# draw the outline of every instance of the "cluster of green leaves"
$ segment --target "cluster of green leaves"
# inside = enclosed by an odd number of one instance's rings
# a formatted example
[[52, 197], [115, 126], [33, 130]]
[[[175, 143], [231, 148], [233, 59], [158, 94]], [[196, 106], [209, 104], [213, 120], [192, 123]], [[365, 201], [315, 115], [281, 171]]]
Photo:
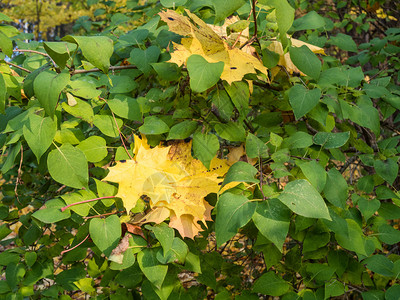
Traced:
[[[246, 21], [252, 10], [251, 4], [243, 0], [162, 1], [139, 6], [129, 0], [129, 18], [119, 13], [105, 16], [102, 33], [98, 34], [99, 24], [84, 20], [85, 36], [67, 36], [56, 42], [25, 42], [25, 36], [9, 25], [10, 19], [0, 13], [0, 129], [2, 198], [0, 204], [1, 273], [0, 294], [2, 298], [67, 299], [80, 292], [101, 299], [203, 299], [211, 292], [219, 299], [258, 299], [259, 295], [280, 296], [284, 299], [326, 299], [346, 294], [361, 293], [363, 299], [397, 299], [399, 292], [400, 254], [396, 245], [399, 241], [400, 197], [398, 193], [398, 111], [400, 104], [399, 74], [400, 30], [394, 28], [364, 44], [358, 45], [343, 32], [327, 38], [319, 35], [332, 29], [330, 20], [312, 11], [294, 21], [294, 1], [260, 0], [255, 8], [257, 26], [251, 22], [250, 29], [258, 38], [256, 49], [269, 69], [278, 68], [279, 55], [267, 48], [277, 38], [301, 74], [290, 75], [282, 69], [268, 84], [253, 73], [230, 85], [211, 76], [198, 76], [195, 68], [205, 69], [200, 56], [189, 57], [187, 69], [168, 62], [170, 41], [180, 42], [181, 37], [171, 32], [156, 13], [168, 6], [182, 13], [187, 8], [209, 22], [218, 23], [233, 13]], [[219, 196], [211, 195], [206, 199], [214, 206], [213, 221], [195, 240], [183, 239], [164, 223], [134, 230], [129, 227], [130, 217], [147, 209], [144, 200], [126, 215], [121, 200], [112, 198], [118, 187], [101, 181], [107, 174], [106, 167], [116, 161], [129, 159], [134, 147], [133, 134], [145, 134], [151, 146], [167, 140], [193, 138], [193, 154], [207, 166], [215, 155], [235, 146], [245, 145], [247, 159], [232, 164], [222, 184], [241, 182]], [[333, 56], [317, 56], [306, 47], [293, 47], [287, 32], [301, 39], [326, 48], [357, 53], [343, 64]], [[141, 25], [127, 33], [122, 25], [132, 18], [141, 21]], [[194, 284], [183, 284], [177, 274], [187, 274]], [[259, 159], [254, 166], [246, 161]], [[104, 5], [113, 6], [113, 1], [106, 1]], [[13, 55], [15, 45], [20, 51]]]

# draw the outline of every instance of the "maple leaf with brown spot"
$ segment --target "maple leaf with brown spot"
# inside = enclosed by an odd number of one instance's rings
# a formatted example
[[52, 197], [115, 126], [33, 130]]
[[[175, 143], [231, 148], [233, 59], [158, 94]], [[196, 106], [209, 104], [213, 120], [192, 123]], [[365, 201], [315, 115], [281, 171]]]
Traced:
[[204, 225], [207, 220], [211, 220], [211, 207], [204, 199], [209, 193], [217, 193], [220, 189], [223, 177], [229, 169], [229, 165], [226, 160], [214, 158], [211, 162], [209, 170], [198, 160], [191, 157], [191, 142], [176, 141], [172, 145], [165, 147], [160, 145], [153, 148], [149, 147], [145, 138], [140, 139], [135, 137], [134, 159], [121, 162], [110, 168], [110, 172], [104, 180], [116, 182], [120, 185], [116, 197], [121, 198], [128, 213], [135, 206], [138, 199], [145, 194], [149, 199], [150, 211], [134, 223], [141, 224], [151, 222], [160, 223], [166, 219], [170, 219], [169, 226], [178, 230], [183, 237], [193, 238], [201, 229], [200, 220]]

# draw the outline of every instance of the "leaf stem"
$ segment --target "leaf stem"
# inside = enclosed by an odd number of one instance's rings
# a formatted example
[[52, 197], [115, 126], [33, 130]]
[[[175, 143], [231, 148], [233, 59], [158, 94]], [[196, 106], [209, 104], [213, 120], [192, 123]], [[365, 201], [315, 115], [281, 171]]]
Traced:
[[[108, 69], [111, 71], [119, 70], [132, 69], [137, 69], [137, 67], [133, 65], [125, 65], [123, 66], [112, 66]], [[86, 70], [82, 69], [78, 70], [73, 70], [75, 71], [71, 72], [71, 76], [77, 74], [87, 73], [96, 72], [100, 72], [101, 70], [97, 68], [92, 68], [94, 69]]]
[[[131, 154], [129, 152], [126, 146], [124, 141], [123, 136], [118, 125], [117, 121], [113, 112], [110, 107], [110, 110], [113, 117], [115, 124], [116, 127], [119, 133], [120, 139], [127, 154], [130, 158], [132, 161], [133, 159], [133, 158]], [[102, 100], [107, 103], [107, 100], [103, 98], [99, 98]]]
[[73, 250], [74, 249], [78, 247], [82, 244], [88, 239], [90, 235], [88, 234], [82, 241], [73, 247], [62, 251], [60, 254], [60, 255], [64, 255], [63, 254]]
[[117, 198], [114, 196], [105, 196], [103, 197], [102, 197], [86, 200], [70, 204], [61, 208], [62, 213], [63, 212], [67, 209], [73, 206], [77, 205], [91, 202], [104, 199], [108, 199]]

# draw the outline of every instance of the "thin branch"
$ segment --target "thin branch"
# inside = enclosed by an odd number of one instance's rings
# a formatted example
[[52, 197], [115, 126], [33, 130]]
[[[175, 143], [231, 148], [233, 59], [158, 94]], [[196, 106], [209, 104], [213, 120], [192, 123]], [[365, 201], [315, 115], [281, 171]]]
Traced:
[[62, 251], [60, 254], [60, 255], [64, 255], [63, 254], [73, 250], [74, 249], [78, 247], [82, 244], [88, 239], [90, 235], [88, 234], [82, 241], [73, 247]]
[[[109, 71], [121, 70], [128, 69], [137, 69], [137, 67], [133, 65], [125, 65], [123, 66], [111, 66], [109, 69]], [[74, 70], [72, 73], [71, 71], [71, 76], [77, 74], [87, 73], [96, 72], [100, 72], [101, 70], [97, 68], [94, 68], [89, 70], [78, 69], [80, 70]]]
[[19, 69], [28, 73], [31, 73], [31, 71], [27, 69], [24, 68], [12, 63], [5, 61], [4, 61], [5, 63], [11, 66]]
[[53, 59], [46, 53], [45, 53], [38, 51], [26, 49], [16, 49], [12, 51], [15, 52], [24, 52], [33, 53], [45, 56], [45, 57], [49, 58], [55, 68], [57, 66]]
[[252, 8], [254, 23], [254, 34], [253, 36], [260, 47], [261, 49], [261, 45], [259, 40], [257, 36], [258, 27], [257, 26], [257, 17], [255, 7], [257, 1], [256, 0], [252, 0]]
[[[119, 133], [120, 139], [127, 154], [130, 158], [132, 161], [133, 159], [133, 158], [129, 152], [125, 144], [124, 139], [119, 127], [115, 116], [112, 110], [110, 110], [112, 115], [117, 129]], [[102, 100], [106, 102], [107, 104], [107, 100], [103, 98], [99, 98]]]
[[61, 208], [62, 213], [63, 212], [67, 209], [73, 206], [81, 204], [87, 203], [104, 199], [110, 199], [117, 198], [114, 196], [105, 196], [103, 197], [102, 197], [86, 200], [70, 204]]
[[19, 167], [18, 170], [15, 188], [14, 190], [17, 201], [21, 204], [19, 200], [18, 189], [18, 185], [22, 182], [21, 178], [22, 176], [22, 172], [23, 154], [23, 147], [21, 144], [21, 151], [20, 149], [21, 154]]
[[98, 215], [91, 216], [87, 217], [83, 217], [85, 220], [95, 218], [101, 218], [107, 216], [116, 214], [121, 213], [123, 213], [123, 211], [116, 211], [114, 212], [106, 213]]

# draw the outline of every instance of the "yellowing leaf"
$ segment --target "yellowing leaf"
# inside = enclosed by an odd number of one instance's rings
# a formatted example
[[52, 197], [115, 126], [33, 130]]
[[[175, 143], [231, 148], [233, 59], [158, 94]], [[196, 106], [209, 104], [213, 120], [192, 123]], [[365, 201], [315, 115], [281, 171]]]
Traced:
[[[273, 41], [268, 47], [269, 50], [274, 52], [280, 55], [280, 58], [278, 62], [278, 66], [273, 68], [271, 71], [273, 78], [280, 70], [280, 66], [285, 67], [287, 71], [291, 74], [295, 72], [304, 75], [293, 63], [290, 57], [290, 53], [284, 53], [283, 48], [281, 42], [277, 41]], [[296, 47], [300, 47], [304, 45], [308, 47], [313, 53], [325, 55], [324, 49], [304, 42], [296, 39], [291, 39], [292, 46]]]
[[221, 79], [226, 81], [230, 84], [235, 81], [241, 81], [244, 75], [251, 73], [255, 74], [257, 70], [267, 75], [267, 68], [261, 63], [259, 59], [246, 52], [238, 48], [231, 49], [227, 43], [203, 21], [194, 14], [187, 10], [185, 10], [188, 16], [186, 17], [170, 10], [159, 13], [161, 19], [167, 23], [170, 31], [186, 37], [181, 39], [181, 44], [173, 43], [174, 50], [169, 61], [175, 63], [180, 66], [185, 65], [187, 60], [191, 55], [196, 54], [200, 55], [210, 63], [220, 62], [224, 62], [224, 69], [221, 75]]
[[228, 171], [229, 166], [226, 160], [215, 158], [210, 162], [210, 170], [207, 170], [201, 162], [191, 156], [191, 143], [175, 142], [168, 147], [158, 146], [150, 149], [145, 137], [141, 139], [135, 136], [134, 160], [120, 161], [113, 167], [109, 168], [110, 172], [104, 180], [120, 183], [116, 197], [121, 198], [128, 213], [135, 206], [138, 199], [144, 195], [149, 198], [150, 212], [134, 222], [141, 224], [151, 222], [159, 223], [170, 217], [170, 227], [177, 228], [183, 237], [193, 237], [202, 229], [198, 221], [204, 222], [210, 219], [211, 206], [203, 199], [210, 193], [217, 193], [223, 180], [222, 176]]

